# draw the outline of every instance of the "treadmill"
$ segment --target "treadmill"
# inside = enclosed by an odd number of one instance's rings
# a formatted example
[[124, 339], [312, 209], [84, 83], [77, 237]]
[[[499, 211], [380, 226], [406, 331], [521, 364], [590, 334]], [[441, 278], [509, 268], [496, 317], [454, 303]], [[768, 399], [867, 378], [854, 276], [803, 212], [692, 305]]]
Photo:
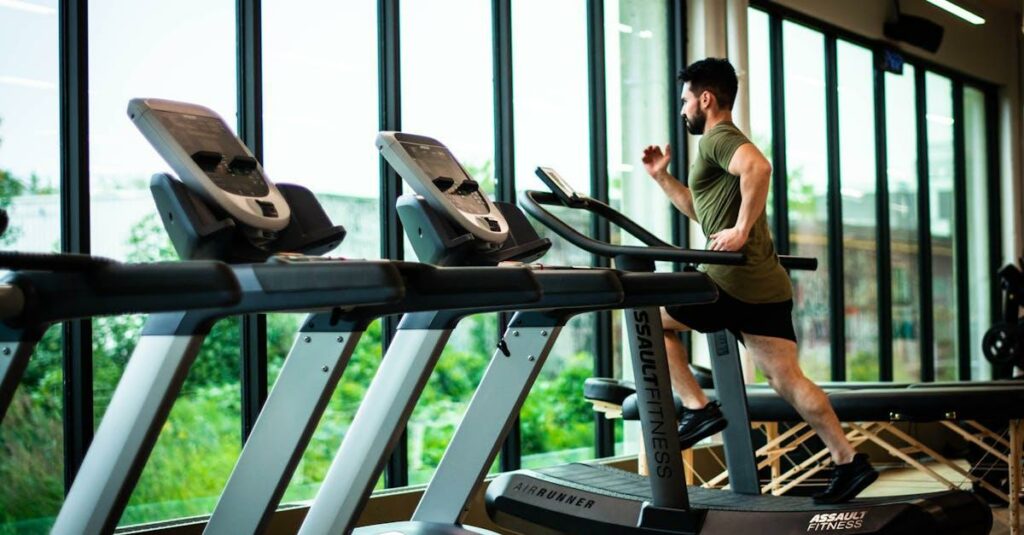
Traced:
[[[514, 313], [474, 396], [412, 522], [355, 528], [355, 523], [388, 450], [377, 450], [372, 457], [349, 446], [353, 439], [346, 439], [299, 532], [304, 534], [337, 533], [487, 533], [483, 530], [455, 525], [498, 452], [502, 439], [511, 427], [530, 388], [518, 386], [533, 384], [565, 322], [578, 313], [625, 307], [651, 307], [672, 302], [707, 303], [718, 297], [708, 277], [697, 273], [628, 273], [602, 268], [532, 268], [545, 293], [543, 299]], [[398, 201], [399, 215], [420, 260], [441, 263], [491, 262], [501, 259], [534, 260], [547, 250], [550, 241], [540, 238], [523, 213], [513, 205], [488, 200], [443, 143], [429, 137], [395, 132], [382, 132], [376, 141], [382, 155], [420, 196], [405, 196]], [[418, 397], [426, 376], [420, 375], [416, 391], [381, 408], [370, 404], [370, 394], [360, 408], [400, 415], [384, 428], [374, 427], [358, 413], [352, 427], [351, 435], [380, 434], [392, 436], [405, 425], [410, 405]], [[694, 259], [742, 262], [739, 253], [687, 252]], [[532, 250], [530, 255], [495, 256], [487, 251], [500, 243], [499, 250]], [[370, 390], [380, 387], [382, 381], [397, 381], [379, 374]], [[508, 227], [508, 236], [495, 235], [494, 230]]]
[[452, 288], [457, 281], [498, 302], [536, 300], [539, 292], [527, 269], [509, 269], [501, 280], [477, 276], [471, 284], [463, 282], [466, 273], [439, 272], [433, 267], [406, 263], [319, 258], [315, 256], [335, 248], [345, 235], [343, 227], [333, 225], [311, 192], [296, 185], [274, 185], [253, 156], [218, 115], [203, 106], [155, 99], [135, 99], [129, 103], [128, 115], [181, 178], [160, 173], [152, 178], [151, 188], [163, 222], [180, 257], [188, 259], [215, 259], [230, 263], [230, 271], [240, 286], [239, 299], [232, 305], [150, 316], [53, 528], [53, 533], [112, 533], [115, 528], [204, 337], [217, 320], [231, 315], [277, 311], [310, 311], [292, 351], [286, 376], [295, 379], [301, 367], [305, 384], [292, 389], [298, 403], [326, 403], [326, 398], [310, 398], [306, 392], [319, 392], [317, 385], [336, 383], [364, 327], [374, 316], [362, 313], [363, 309], [388, 312], [386, 305], [416, 297], [423, 284], [436, 284], [437, 289]]
[[[974, 535], [988, 535], [993, 521], [989, 507], [967, 491], [949, 491], [921, 495], [860, 499], [837, 505], [815, 505], [810, 498], [762, 495], [754, 481], [730, 481], [733, 491], [686, 487], [682, 470], [675, 471], [667, 462], [679, 462], [678, 449], [652, 447], [652, 437], [659, 429], [651, 415], [674, 414], [671, 398], [653, 401], [647, 392], [666, 382], [635, 367], [638, 384], [637, 399], [652, 478], [597, 465], [578, 463], [537, 470], [523, 470], [501, 475], [490, 484], [486, 496], [488, 514], [499, 525], [524, 533], [609, 534], [658, 534], [813, 533], [899, 534], [916, 533]], [[538, 168], [537, 173], [549, 186], [552, 192], [526, 191], [519, 198], [526, 211], [568, 241], [592, 253], [613, 258], [619, 269], [653, 269], [654, 260], [673, 260], [669, 246], [611, 207], [575, 192], [550, 168]], [[615, 246], [584, 236], [550, 213], [544, 206], [558, 206], [587, 210], [633, 234], [648, 247]], [[731, 383], [743, 394], [738, 364], [732, 376], [716, 376], [716, 383]], [[731, 420], [729, 428], [749, 437], [749, 420]], [[746, 404], [741, 395], [723, 401], [723, 406]], [[640, 347], [635, 331], [629, 340], [634, 355]], [[663, 347], [654, 358], [664, 360], [663, 345], [658, 338], [654, 344]], [[675, 443], [675, 425], [671, 425], [667, 433]], [[730, 437], [725, 437], [728, 452]]]
[[0, 255], [0, 269], [11, 270], [0, 281], [0, 421], [1, 423], [36, 346], [47, 329], [55, 323], [81, 318], [138, 313], [156, 313], [213, 307], [227, 307], [236, 304], [241, 296], [238, 282], [226, 264], [214, 261], [138, 264], [125, 264], [99, 257], [62, 253], [31, 253], [3, 251]]

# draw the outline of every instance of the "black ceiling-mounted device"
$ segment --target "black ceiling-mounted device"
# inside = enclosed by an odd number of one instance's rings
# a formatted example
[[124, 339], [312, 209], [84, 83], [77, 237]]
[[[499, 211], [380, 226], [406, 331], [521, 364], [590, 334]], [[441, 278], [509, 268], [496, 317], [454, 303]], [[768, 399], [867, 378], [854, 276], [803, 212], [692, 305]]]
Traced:
[[896, 14], [895, 19], [886, 22], [883, 29], [883, 33], [887, 38], [908, 43], [932, 53], [937, 52], [941, 44], [945, 29], [940, 25], [926, 18], [901, 13], [898, 0], [895, 2]]

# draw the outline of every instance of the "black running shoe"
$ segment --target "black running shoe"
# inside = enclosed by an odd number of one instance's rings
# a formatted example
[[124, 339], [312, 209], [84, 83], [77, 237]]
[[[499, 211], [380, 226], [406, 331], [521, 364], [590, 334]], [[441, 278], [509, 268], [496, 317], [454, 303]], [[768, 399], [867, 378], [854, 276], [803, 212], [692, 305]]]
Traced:
[[879, 474], [872, 466], [868, 460], [867, 454], [857, 453], [850, 463], [838, 465], [834, 468], [831, 479], [826, 490], [813, 496], [814, 502], [820, 504], [834, 504], [846, 502], [852, 499], [876, 480]]
[[678, 428], [679, 441], [682, 450], [688, 449], [701, 440], [725, 429], [728, 424], [722, 413], [718, 402], [714, 400], [701, 409], [686, 409], [683, 413]]

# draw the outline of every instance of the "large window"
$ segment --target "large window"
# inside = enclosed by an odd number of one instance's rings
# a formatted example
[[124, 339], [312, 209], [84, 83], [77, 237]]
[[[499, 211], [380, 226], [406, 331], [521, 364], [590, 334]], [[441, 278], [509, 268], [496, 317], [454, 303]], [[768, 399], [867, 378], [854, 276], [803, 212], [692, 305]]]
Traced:
[[[588, 102], [586, 4], [583, 0], [552, 2], [541, 0], [519, 0], [512, 5], [516, 189], [546, 189], [534, 174], [536, 166], [554, 167], [578, 191], [590, 194], [590, 171]], [[576, 316], [565, 327], [521, 412], [523, 467], [539, 466], [593, 457], [593, 418], [591, 409], [579, 393], [582, 380], [593, 373], [593, 315]], [[542, 235], [551, 239], [554, 245], [542, 261], [554, 265], [590, 265], [590, 255], [535, 224]], [[584, 211], [567, 209], [554, 212], [578, 229], [589, 229], [589, 219]], [[559, 46], [553, 47], [545, 37], [558, 35]]]
[[[780, 176], [788, 197], [784, 216], [789, 226], [789, 254], [817, 257], [820, 265], [815, 273], [793, 272], [796, 307], [794, 315], [803, 367], [811, 377], [845, 376], [849, 380], [952, 380], [969, 367], [972, 379], [989, 377], [989, 366], [978, 354], [980, 338], [991, 321], [992, 299], [991, 232], [994, 223], [988, 214], [993, 192], [990, 174], [990, 103], [979, 83], [912, 57], [890, 56], [892, 69], [883, 72], [877, 59], [896, 52], [876, 47], [857, 36], [834, 28], [818, 28], [814, 21], [766, 6], [748, 10], [753, 139], [767, 136], [766, 153], [783, 140], [775, 139], [771, 123], [784, 120], [786, 155], [775, 154], [776, 163], [785, 163], [786, 176]], [[838, 103], [834, 117], [826, 113], [826, 72], [836, 74]], [[955, 123], [955, 89], [963, 85], [964, 124]], [[781, 28], [783, 58], [775, 58], [771, 30]], [[846, 340], [833, 344], [829, 327], [842, 320]], [[846, 369], [830, 370], [830, 344], [846, 354], [833, 362]], [[961, 148], [966, 156], [965, 172], [954, 161]], [[786, 91], [781, 103], [770, 91], [781, 84]], [[837, 188], [828, 188], [828, 172], [838, 172]], [[838, 134], [836, 147], [827, 147], [828, 131]], [[842, 270], [828, 268], [833, 258], [843, 258]], [[929, 347], [923, 346], [922, 333], [932, 333]], [[842, 299], [830, 298], [829, 292], [842, 289]], [[830, 280], [831, 272], [842, 273], [842, 281]], [[965, 147], [955, 147], [956, 139], [964, 139]], [[773, 112], [757, 113], [775, 103]], [[832, 309], [834, 302], [842, 302], [842, 310]], [[838, 161], [829, 162], [829, 148]]]
[[966, 175], [966, 227], [969, 235], [962, 237], [966, 240], [969, 292], [970, 298], [968, 303], [969, 317], [971, 378], [977, 380], [991, 379], [991, 367], [980, 350], [983, 336], [992, 323], [993, 267], [990, 262], [992, 242], [989, 225], [990, 195], [988, 149], [993, 140], [988, 139], [986, 124], [986, 98], [982, 91], [974, 87], [965, 87], [963, 96], [964, 108], [964, 127]]
[[[747, 71], [750, 110], [749, 125], [749, 137], [770, 162], [773, 158], [772, 131], [773, 127], [772, 112], [772, 97], [770, 53], [770, 19], [766, 12], [748, 7], [748, 73]], [[774, 229], [773, 186], [769, 191], [769, 196], [766, 203], [766, 213], [770, 230]], [[781, 177], [772, 176], [773, 183]], [[744, 98], [741, 94], [737, 98]]]
[[954, 197], [954, 163], [952, 83], [949, 79], [931, 72], [926, 72], [926, 120], [928, 156], [929, 218], [929, 228], [931, 237], [932, 287], [934, 338], [934, 367], [936, 380], [953, 380], [957, 378], [957, 327], [956, 278], [954, 256], [955, 208]]
[[[668, 96], [675, 84], [668, 68], [670, 44], [667, 32], [668, 3], [664, 1], [636, 0], [620, 0], [605, 3], [606, 88], [608, 135], [609, 199], [612, 206], [664, 240], [671, 243], [671, 225], [675, 210], [661, 189], [646, 172], [640, 160], [643, 148], [652, 144], [662, 146], [668, 144], [672, 123], [678, 120], [680, 101], [675, 99], [669, 106]], [[621, 311], [612, 312], [614, 363], [624, 377], [632, 378], [633, 373]], [[613, 243], [643, 245], [632, 236], [612, 225], [611, 238]], [[682, 158], [682, 147], [675, 147], [675, 158]], [[630, 439], [625, 451], [630, 451], [637, 442]], [[658, 270], [671, 270], [671, 264], [658, 265]], [[677, 162], [676, 169], [684, 169], [686, 164]]]
[[840, 39], [836, 46], [838, 83], [840, 144], [839, 148], [843, 245], [844, 277], [846, 378], [853, 381], [879, 380], [878, 294], [876, 233], [877, 229], [875, 135], [872, 52], [867, 49]]
[[[57, 1], [0, 3], [0, 61], [0, 208], [8, 211], [11, 225], [0, 239], [0, 249], [47, 252], [60, 249], [59, 149], [58, 36]], [[33, 355], [0, 428], [0, 500], [0, 533], [46, 533], [63, 499], [62, 362], [61, 329], [58, 324], [48, 330]]]
[[[134, 97], [155, 97], [199, 103], [215, 110], [231, 124], [236, 116], [234, 2], [189, 0], [183, 2], [151, 4], [128, 1], [89, 2], [89, 83], [92, 239], [93, 253], [122, 260], [145, 261], [176, 258], [153, 207], [148, 187], [150, 175], [169, 168], [126, 117], [127, 102]], [[120, 523], [124, 525], [210, 512], [240, 450], [239, 330], [237, 318], [220, 321], [206, 340], [144, 470]], [[94, 320], [93, 335], [96, 421], [97, 425], [139, 336], [143, 317], [126, 316]]]
[[794, 311], [793, 316], [799, 347], [801, 365], [808, 376], [819, 381], [830, 378], [829, 291], [827, 188], [828, 176], [826, 136], [824, 36], [820, 33], [800, 25], [786, 21], [783, 26], [785, 85], [787, 183], [790, 254], [818, 258], [818, 270], [811, 272], [792, 272]]
[[[62, 205], [76, 218], [76, 195], [88, 195], [90, 220], [84, 226], [93, 253], [121, 260], [144, 261], [177, 258], [153, 209], [148, 186], [151, 174], [170, 170], [125, 116], [129, 98], [153, 97], [193, 102], [213, 108], [233, 126], [240, 118], [263, 134], [263, 162], [273, 179], [307, 186], [348, 234], [334, 256], [372, 258], [401, 246], [382, 232], [380, 187], [380, 158], [372, 143], [382, 120], [445, 141], [490, 194], [508, 190], [495, 182], [496, 140], [503, 154], [514, 154], [514, 190], [544, 189], [532, 171], [539, 165], [554, 166], [579, 191], [608, 201], [666, 239], [676, 213], [639, 164], [642, 146], [669, 143], [678, 120], [678, 96], [672, 76], [673, 47], [687, 36], [672, 34], [676, 4], [667, 0], [608, 0], [596, 11], [587, 0], [517, 0], [508, 4], [471, 0], [371, 2], [316, 1], [299, 9], [283, 0], [263, 0], [259, 18], [243, 11], [249, 5], [229, 0], [165, 2], [91, 1], [84, 35], [59, 35], [59, 16], [76, 29], [80, 11], [61, 12], [57, 0], [0, 0], [0, 121], [0, 208], [8, 209], [13, 222], [0, 247], [45, 252], [60, 249]], [[830, 376], [830, 328], [839, 313], [845, 317], [846, 376], [850, 379], [888, 378], [889, 353], [897, 380], [917, 380], [924, 355], [934, 353], [937, 378], [955, 377], [969, 362], [972, 378], [988, 378], [990, 367], [976, 350], [992, 319], [994, 224], [989, 209], [998, 205], [991, 172], [993, 90], [982, 83], [908, 56], [904, 74], [878, 73], [876, 45], [762, 2], [749, 12], [749, 85], [751, 139], [786, 172], [773, 177], [788, 197], [788, 206], [768, 206], [769, 217], [788, 224], [790, 253], [818, 257], [819, 271], [794, 275], [803, 366], [817, 380]], [[138, 315], [92, 320], [93, 414], [82, 421], [61, 421], [83, 399], [64, 399], [61, 328], [53, 327], [38, 347], [1, 429], [0, 533], [46, 533], [64, 497], [63, 462], [75, 459], [87, 428], [100, 422], [146, 318]], [[241, 448], [241, 414], [254, 412], [254, 398], [241, 396], [239, 318], [219, 322], [202, 349], [131, 497], [121, 525], [210, 513]], [[565, 328], [520, 415], [521, 456], [506, 463], [534, 467], [594, 457], [594, 414], [579, 392], [597, 364], [628, 375], [617, 312], [609, 326], [592, 314], [575, 317]], [[467, 318], [453, 335], [408, 426], [407, 479], [416, 484], [430, 476], [499, 338], [496, 314]], [[283, 498], [287, 502], [313, 497], [381, 360], [381, 322], [368, 328]], [[60, 165], [75, 171], [74, 151], [61, 151], [58, 112], [63, 106], [72, 124], [89, 124], [89, 183], [83, 192], [76, 176], [61, 188]], [[266, 328], [269, 381], [275, 381], [303, 314], [269, 314]], [[544, 263], [589, 266], [593, 257], [536, 225], [554, 243]], [[79, 87], [74, 64], [60, 81], [57, 48], [63, 38], [69, 52], [88, 49], [88, 87]], [[496, 124], [494, 72], [512, 79], [512, 95], [498, 94], [501, 110], [511, 103], [514, 125]], [[839, 188], [829, 188], [827, 132], [838, 132]], [[825, 72], [838, 74], [839, 114], [827, 115]], [[556, 210], [576, 229], [602, 231], [583, 210]], [[379, 80], [400, 81], [396, 108], [381, 109]], [[261, 74], [261, 93], [239, 95], [239, 57], [247, 75]], [[844, 281], [829, 281], [829, 264], [842, 246]], [[239, 37], [255, 36], [263, 55], [249, 59]], [[592, 155], [607, 154], [607, 176], [592, 176]], [[604, 65], [605, 86], [592, 88], [591, 66]], [[842, 289], [845, 309], [831, 310], [829, 291]], [[919, 176], [918, 141], [927, 155], [929, 176]], [[261, 96], [262, 109], [239, 105], [239, 97]], [[510, 7], [512, 20], [495, 19], [491, 6]], [[922, 348], [920, 331], [935, 331], [934, 347]], [[922, 318], [922, 297], [930, 297], [934, 314]], [[694, 338], [694, 357], [707, 356], [706, 344]], [[924, 69], [927, 93], [918, 93], [914, 82]], [[630, 244], [631, 238], [612, 227], [611, 240]], [[398, 61], [376, 55], [398, 44]], [[773, 137], [782, 120], [787, 143]], [[493, 65], [494, 57], [511, 58], [511, 64]], [[88, 95], [83, 104], [61, 95]], [[592, 93], [604, 110], [590, 109]], [[838, 205], [842, 221], [828, 220]], [[587, 41], [603, 34], [603, 47]], [[892, 330], [877, 328], [891, 317]], [[925, 205], [931, 217], [917, 221]]]
[[[264, 167], [274, 180], [298, 184], [311, 189], [334, 223], [346, 227], [345, 241], [331, 255], [353, 258], [378, 258], [380, 254], [379, 205], [379, 155], [373, 144], [378, 128], [377, 105], [377, 7], [371, 2], [336, 2], [321, 0], [299, 9], [284, 0], [262, 1]], [[285, 503], [313, 498], [350, 424], [381, 357], [381, 324], [375, 321], [363, 335], [282, 499]], [[273, 385], [294, 339], [302, 314], [269, 314], [267, 320], [268, 378]], [[324, 167], [325, 157], [344, 165]]]
[[895, 381], [916, 381], [920, 379], [921, 366], [920, 357], [920, 272], [919, 265], [917, 135], [915, 107], [916, 97], [914, 66], [906, 64], [902, 75], [885, 73], [886, 95], [885, 109], [886, 113], [889, 207], [892, 291], [893, 377]]

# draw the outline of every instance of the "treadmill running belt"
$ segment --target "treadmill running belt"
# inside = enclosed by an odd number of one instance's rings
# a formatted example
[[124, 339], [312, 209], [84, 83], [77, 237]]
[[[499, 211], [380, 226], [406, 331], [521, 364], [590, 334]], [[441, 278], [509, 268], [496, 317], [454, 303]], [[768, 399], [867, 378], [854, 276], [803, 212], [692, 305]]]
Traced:
[[605, 466], [579, 463], [535, 470], [523, 470], [500, 475], [491, 482], [486, 493], [487, 513], [498, 524], [521, 533], [584, 535], [735, 535], [749, 533], [776, 535], [809, 532], [840, 535], [904, 535], [914, 533], [933, 535], [987, 535], [992, 526], [992, 515], [987, 505], [968, 492], [958, 490], [917, 495], [861, 499], [838, 505], [817, 505], [809, 498], [762, 495], [741, 495], [726, 491], [689, 487], [690, 511], [654, 508], [650, 504], [649, 481], [645, 477]]
[[[541, 478], [560, 485], [621, 498], [640, 500], [650, 500], [650, 486], [646, 477], [633, 473], [601, 465], [581, 463], [574, 463], [534, 471]], [[766, 495], [742, 495], [731, 492], [694, 486], [688, 486], [690, 504], [695, 508], [757, 512], [812, 511], [833, 511], [838, 508], [834, 505], [817, 505], [810, 498]], [[844, 508], [881, 505], [891, 503], [903, 503], [907, 501], [905, 496], [858, 499], [844, 504]], [[946, 494], [944, 492], [915, 495], [922, 498]]]

